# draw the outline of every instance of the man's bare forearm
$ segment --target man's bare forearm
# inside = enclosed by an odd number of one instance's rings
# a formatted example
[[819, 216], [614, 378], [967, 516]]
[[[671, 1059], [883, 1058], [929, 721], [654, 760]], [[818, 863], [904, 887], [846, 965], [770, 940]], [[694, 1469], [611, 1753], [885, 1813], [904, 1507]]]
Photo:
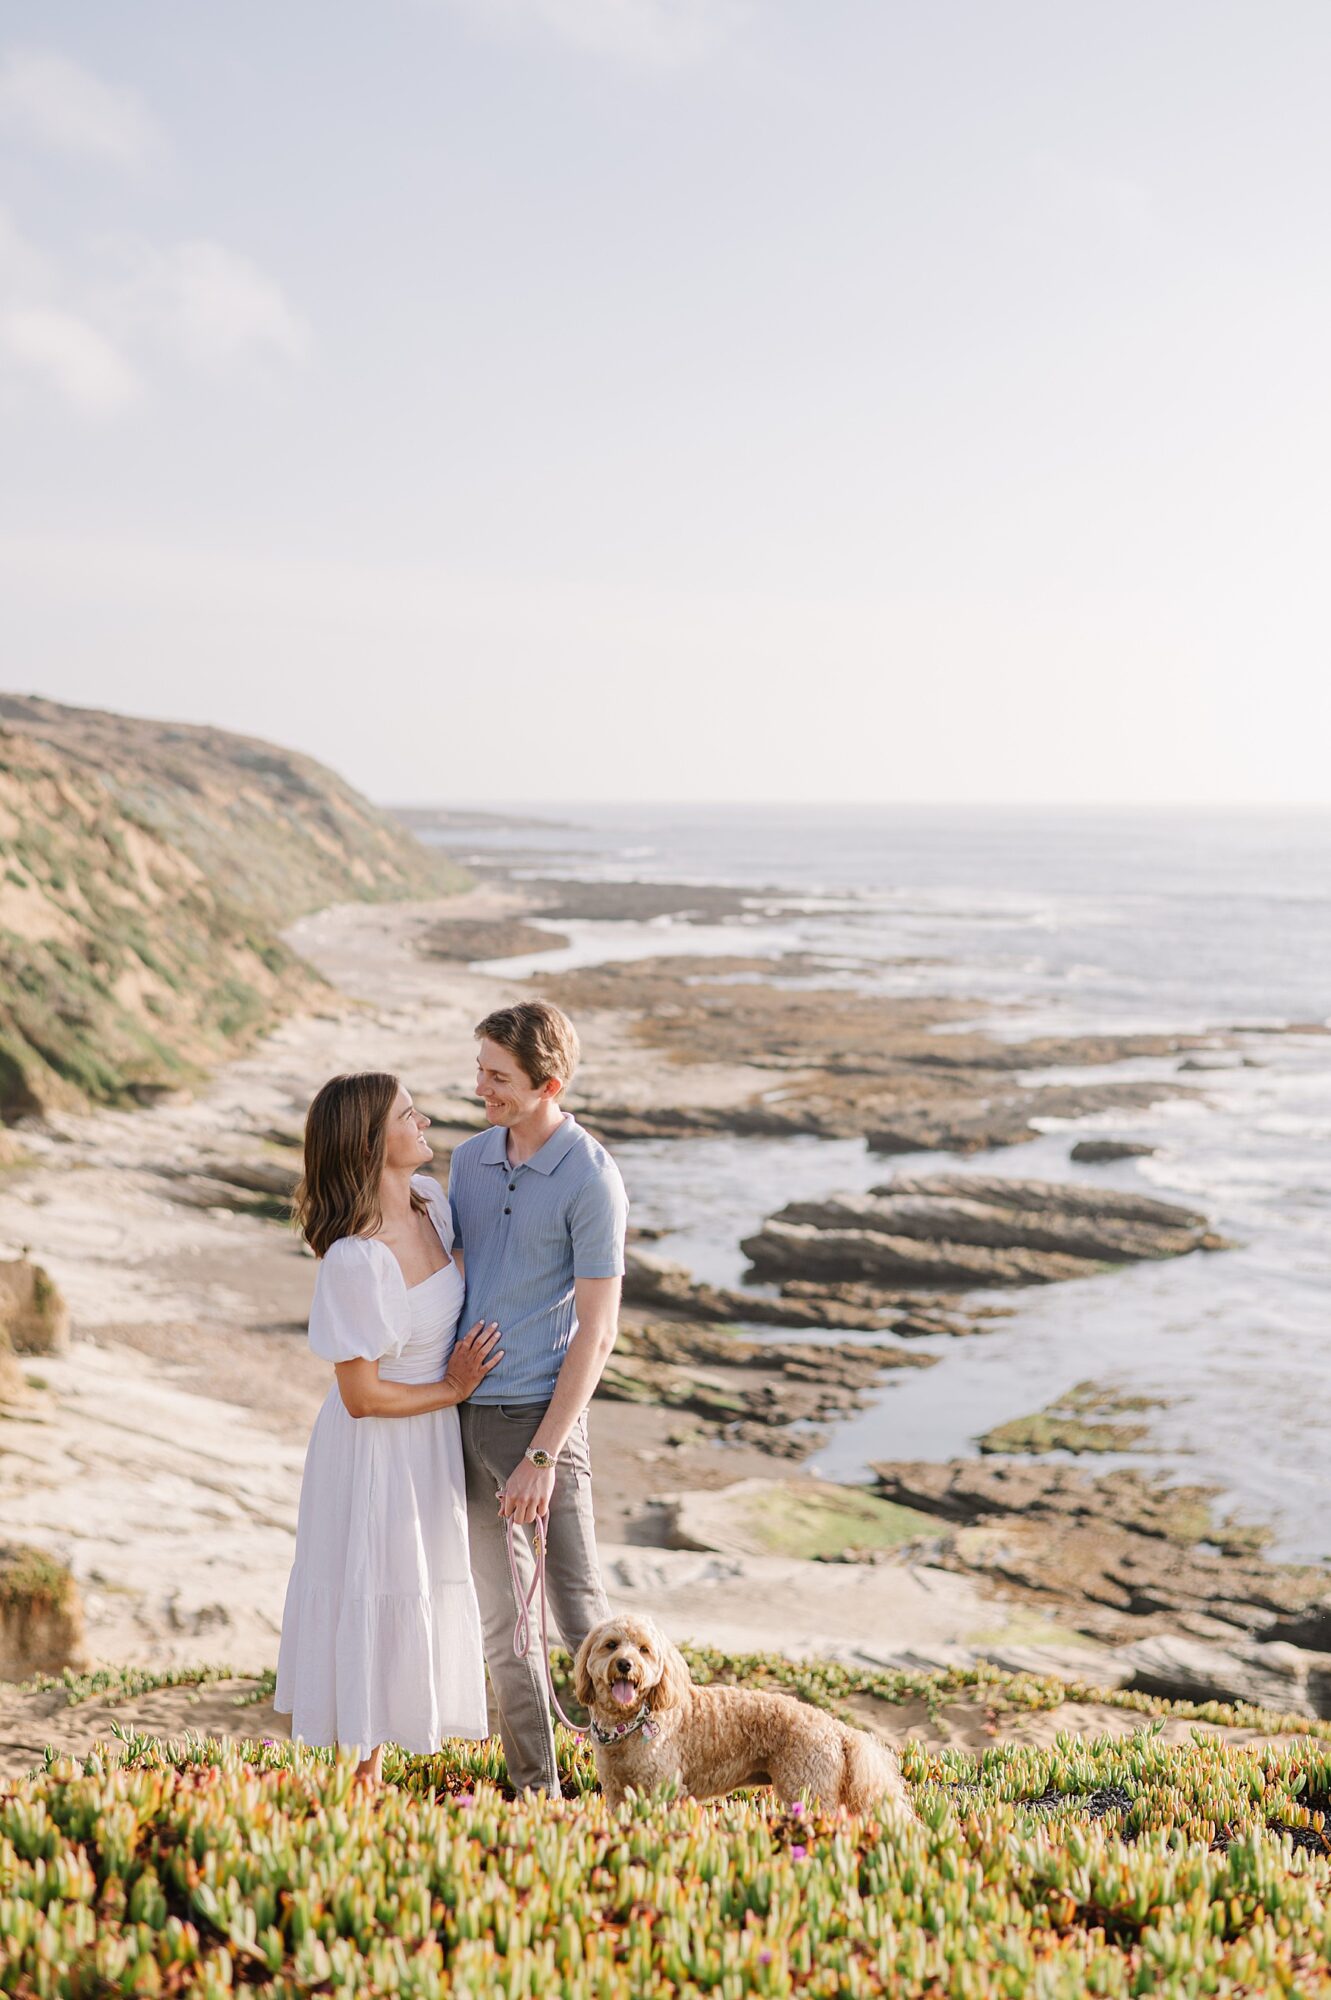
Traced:
[[[580, 1311], [578, 1330], [565, 1355], [547, 1411], [532, 1440], [534, 1446], [557, 1455], [592, 1398], [614, 1346], [618, 1329], [618, 1285], [615, 1281], [613, 1295], [597, 1302], [584, 1319]], [[614, 1281], [595, 1281], [609, 1285]]]

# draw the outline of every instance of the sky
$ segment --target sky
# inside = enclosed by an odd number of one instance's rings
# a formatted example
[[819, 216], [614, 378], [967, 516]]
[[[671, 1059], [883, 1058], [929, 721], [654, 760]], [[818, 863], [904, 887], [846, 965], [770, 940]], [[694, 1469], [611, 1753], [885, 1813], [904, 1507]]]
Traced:
[[217, 724], [311, 751], [381, 801], [496, 805], [583, 799], [1331, 804], [1331, 490], [1330, 7], [1312, 0], [370, 0], [6, 1], [0, 8], [0, 653], [5, 687], [71, 702]]

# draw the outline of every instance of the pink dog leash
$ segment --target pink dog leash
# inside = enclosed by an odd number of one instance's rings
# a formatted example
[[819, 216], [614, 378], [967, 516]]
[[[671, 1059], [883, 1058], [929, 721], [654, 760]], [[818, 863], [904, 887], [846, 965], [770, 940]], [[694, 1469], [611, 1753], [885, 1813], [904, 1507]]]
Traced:
[[580, 1737], [588, 1733], [572, 1723], [565, 1713], [556, 1694], [549, 1654], [544, 1524], [540, 1518], [532, 1524], [535, 1566], [532, 1584], [524, 1596], [521, 1588], [513, 1539], [517, 1525], [509, 1516], [505, 1522], [507, 1552], [514, 1597], [519, 1607], [514, 1634], [513, 1647], [516, 1658], [525, 1658], [529, 1653], [533, 1635], [531, 1614], [534, 1599], [539, 1598], [541, 1650], [550, 1702], [559, 1721], [574, 1734]]

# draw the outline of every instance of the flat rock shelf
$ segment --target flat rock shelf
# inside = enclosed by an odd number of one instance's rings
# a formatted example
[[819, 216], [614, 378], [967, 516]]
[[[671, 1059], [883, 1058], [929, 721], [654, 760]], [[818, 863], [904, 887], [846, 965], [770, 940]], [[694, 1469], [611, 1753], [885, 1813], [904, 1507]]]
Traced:
[[1202, 1214], [1149, 1197], [1107, 1188], [956, 1174], [900, 1176], [863, 1194], [850, 1193], [788, 1204], [741, 1244], [759, 1281], [782, 1282], [800, 1278], [946, 1288], [1038, 1284], [1088, 1276], [1109, 1266], [1227, 1247]]

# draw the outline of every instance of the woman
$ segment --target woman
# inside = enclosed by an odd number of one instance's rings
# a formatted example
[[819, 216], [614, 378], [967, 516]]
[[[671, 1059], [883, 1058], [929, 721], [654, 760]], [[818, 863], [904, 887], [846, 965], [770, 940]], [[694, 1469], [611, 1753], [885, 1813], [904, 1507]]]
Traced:
[[292, 1736], [310, 1744], [355, 1747], [359, 1777], [378, 1785], [386, 1740], [416, 1753], [437, 1750], [444, 1736], [485, 1737], [487, 1725], [479, 1618], [469, 1567], [463, 1467], [457, 1409], [499, 1361], [498, 1328], [478, 1324], [454, 1344], [464, 1291], [447, 1198], [419, 1169], [432, 1157], [425, 1118], [395, 1076], [371, 1072], [334, 1077], [319, 1091], [308, 1113], [297, 1218], [320, 1262], [309, 1325], [311, 1347], [335, 1366], [337, 1378], [315, 1421], [304, 1468], [295, 1554], [283, 1619], [274, 1707], [292, 1716]]

